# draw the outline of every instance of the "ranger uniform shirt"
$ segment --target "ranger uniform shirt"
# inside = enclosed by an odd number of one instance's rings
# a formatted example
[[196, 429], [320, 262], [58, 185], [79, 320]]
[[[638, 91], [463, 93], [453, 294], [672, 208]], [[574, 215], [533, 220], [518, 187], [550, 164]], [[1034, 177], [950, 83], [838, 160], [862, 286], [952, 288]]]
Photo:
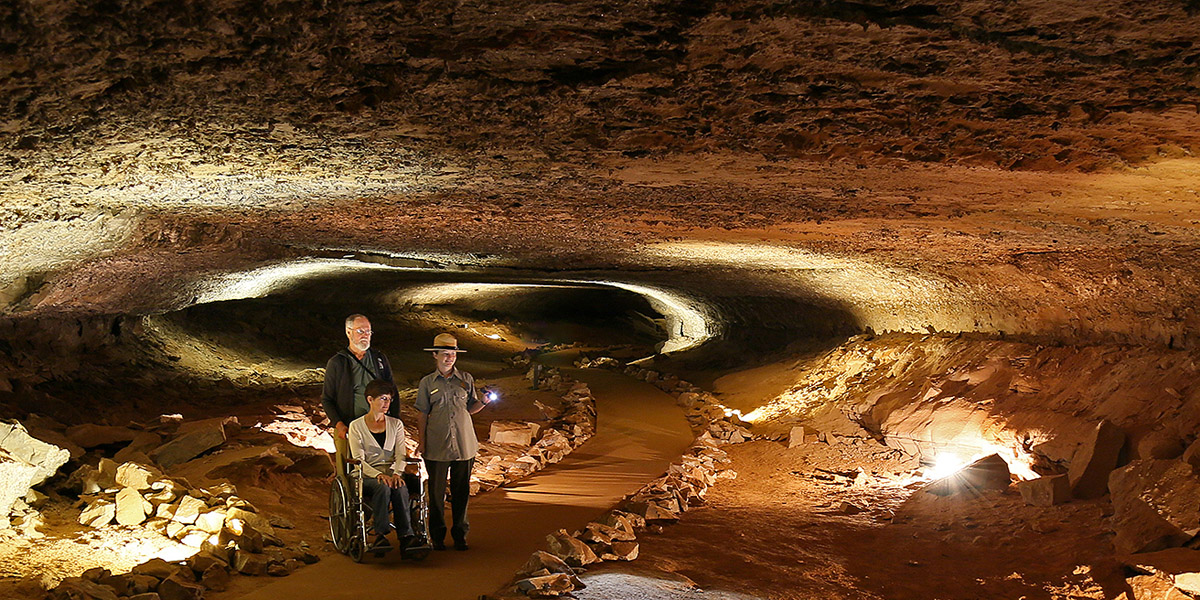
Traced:
[[455, 368], [447, 378], [436, 371], [424, 377], [419, 383], [415, 406], [417, 410], [426, 415], [426, 422], [424, 458], [435, 461], [453, 461], [474, 459], [479, 447], [470, 413], [478, 404], [475, 393], [473, 377], [468, 373], [462, 372]]

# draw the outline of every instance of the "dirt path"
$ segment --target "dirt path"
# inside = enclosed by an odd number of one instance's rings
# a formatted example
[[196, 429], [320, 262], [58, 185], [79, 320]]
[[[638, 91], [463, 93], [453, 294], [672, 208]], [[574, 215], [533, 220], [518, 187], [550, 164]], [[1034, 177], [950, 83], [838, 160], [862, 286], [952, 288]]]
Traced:
[[669, 396], [649, 385], [606, 371], [572, 370], [568, 375], [588, 383], [597, 399], [598, 433], [566, 459], [509, 488], [486, 493], [471, 500], [471, 550], [467, 552], [437, 552], [421, 563], [402, 562], [394, 555], [358, 564], [343, 556], [335, 556], [242, 596], [246, 599], [301, 599], [378, 598], [400, 595], [419, 598], [472, 599], [501, 587], [534, 551], [545, 546], [544, 535], [559, 528], [578, 529], [622, 497], [663, 472], [693, 438], [682, 415]]

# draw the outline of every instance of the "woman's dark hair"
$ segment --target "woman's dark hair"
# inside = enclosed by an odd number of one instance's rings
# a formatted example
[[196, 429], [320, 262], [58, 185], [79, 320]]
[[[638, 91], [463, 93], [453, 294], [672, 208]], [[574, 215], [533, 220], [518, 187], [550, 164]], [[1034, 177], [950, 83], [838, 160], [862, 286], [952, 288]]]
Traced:
[[365, 396], [368, 398], [376, 398], [389, 393], [395, 401], [397, 394], [396, 388], [392, 382], [380, 379], [369, 382], [365, 389]]

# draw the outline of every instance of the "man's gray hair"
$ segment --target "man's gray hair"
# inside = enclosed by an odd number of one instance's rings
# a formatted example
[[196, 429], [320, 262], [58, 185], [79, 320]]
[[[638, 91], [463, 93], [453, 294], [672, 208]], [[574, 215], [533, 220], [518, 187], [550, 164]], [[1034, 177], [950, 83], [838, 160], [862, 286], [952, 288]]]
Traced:
[[345, 321], [345, 325], [346, 329], [350, 329], [353, 325], [354, 321], [360, 318], [366, 319], [365, 315], [355, 313], [347, 317]]

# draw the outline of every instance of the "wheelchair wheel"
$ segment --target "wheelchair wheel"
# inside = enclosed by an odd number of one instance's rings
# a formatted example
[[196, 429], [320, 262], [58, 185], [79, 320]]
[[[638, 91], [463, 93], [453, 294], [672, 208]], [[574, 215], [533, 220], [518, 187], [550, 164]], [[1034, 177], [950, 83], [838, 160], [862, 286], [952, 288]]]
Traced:
[[354, 535], [348, 540], [346, 554], [352, 558], [356, 562], [362, 562], [366, 550], [364, 541], [361, 535]]
[[329, 502], [330, 520], [330, 533], [335, 547], [339, 552], [347, 553], [352, 539], [353, 523], [356, 519], [350, 504], [350, 496], [344, 482], [341, 478], [334, 478], [331, 488]]

